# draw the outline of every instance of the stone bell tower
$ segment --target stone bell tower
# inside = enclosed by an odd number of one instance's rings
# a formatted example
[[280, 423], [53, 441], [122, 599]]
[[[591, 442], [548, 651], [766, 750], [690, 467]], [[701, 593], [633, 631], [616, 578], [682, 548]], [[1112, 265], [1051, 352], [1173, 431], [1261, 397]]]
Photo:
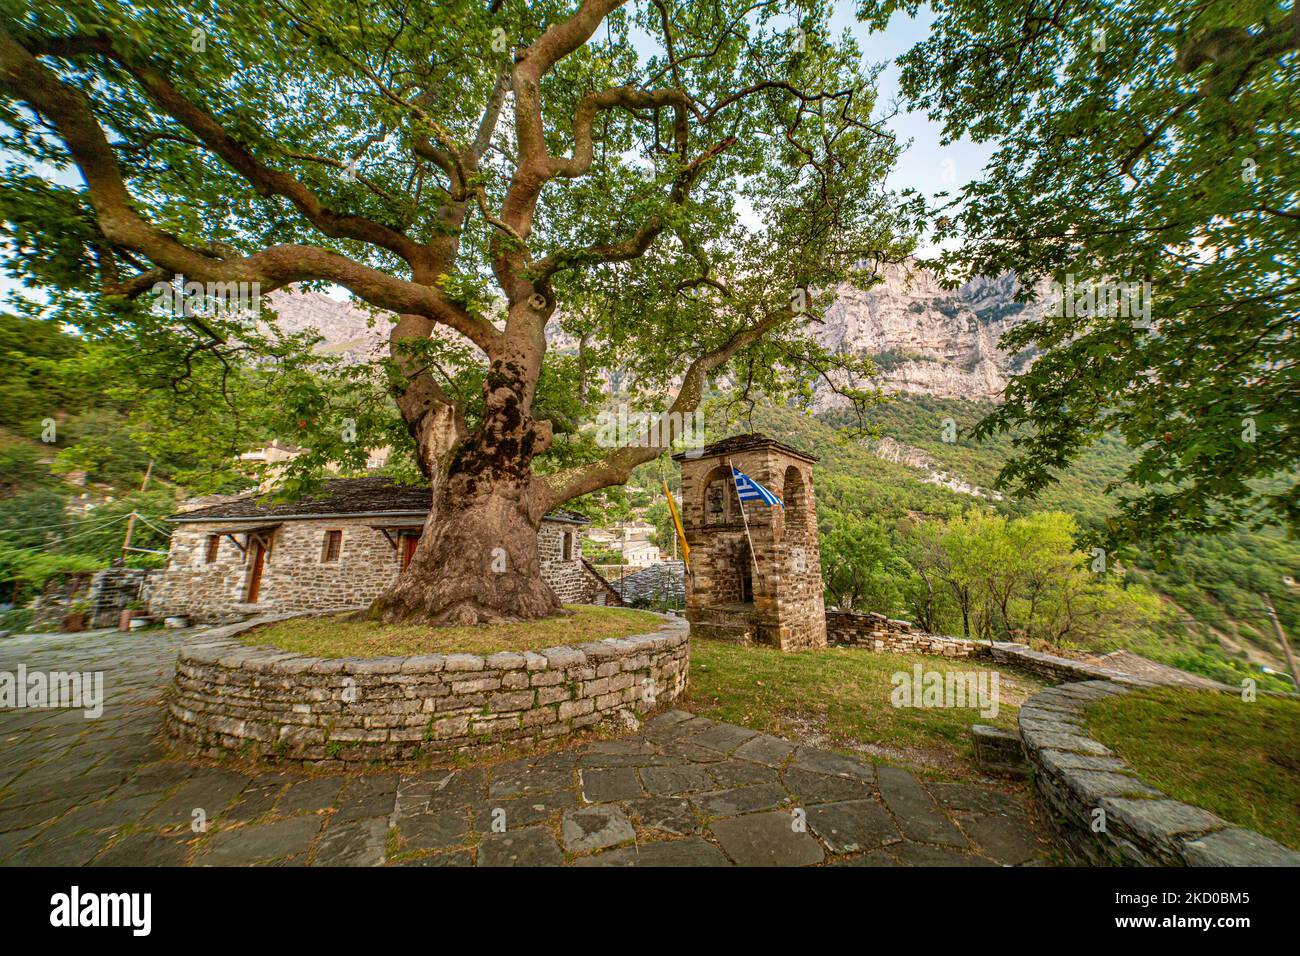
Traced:
[[[699, 450], [673, 455], [681, 470], [682, 500], [681, 516], [690, 553], [691, 574], [687, 575], [686, 612], [694, 635], [766, 644], [788, 651], [827, 645], [827, 638], [812, 471], [816, 458], [760, 434], [733, 436]], [[742, 516], [730, 470], [732, 465], [782, 498], [783, 506], [771, 506], [759, 501], [746, 502]]]

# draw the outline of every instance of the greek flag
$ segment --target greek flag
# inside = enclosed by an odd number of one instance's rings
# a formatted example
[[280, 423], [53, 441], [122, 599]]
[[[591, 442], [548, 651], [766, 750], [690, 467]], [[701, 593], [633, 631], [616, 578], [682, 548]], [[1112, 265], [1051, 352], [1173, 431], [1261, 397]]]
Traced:
[[755, 501], [761, 501], [769, 505], [782, 506], [782, 502], [779, 497], [759, 483], [732, 466], [732, 472], [735, 483], [738, 499], [742, 502]]

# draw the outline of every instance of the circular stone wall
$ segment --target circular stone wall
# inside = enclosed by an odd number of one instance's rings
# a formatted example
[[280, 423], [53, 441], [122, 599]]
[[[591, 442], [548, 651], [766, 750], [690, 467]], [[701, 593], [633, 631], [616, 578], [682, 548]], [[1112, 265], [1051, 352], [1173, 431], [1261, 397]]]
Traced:
[[663, 627], [648, 634], [536, 651], [373, 658], [315, 658], [267, 647], [249, 646], [230, 638], [270, 620], [262, 619], [215, 630], [205, 642], [182, 649], [166, 714], [166, 736], [180, 748], [210, 756], [234, 753], [290, 762], [331, 765], [363, 764], [373, 761], [399, 762], [559, 738], [604, 721], [631, 727], [638, 716], [676, 700], [686, 689], [689, 661], [688, 623], [667, 617]]

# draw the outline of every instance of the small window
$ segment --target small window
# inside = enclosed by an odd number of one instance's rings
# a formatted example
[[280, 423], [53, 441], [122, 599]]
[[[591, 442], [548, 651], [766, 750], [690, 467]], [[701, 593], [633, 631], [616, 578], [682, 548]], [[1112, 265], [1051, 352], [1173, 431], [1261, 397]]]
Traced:
[[220, 535], [213, 534], [207, 536], [205, 558], [205, 563], [213, 563], [218, 560], [220, 541]]
[[328, 562], [337, 561], [340, 555], [341, 549], [342, 536], [343, 532], [340, 530], [330, 530], [325, 533], [325, 537], [322, 558], [322, 562]]
[[574, 541], [576, 534], [569, 532], [562, 533], [562, 553], [564, 561], [572, 561], [574, 556]]

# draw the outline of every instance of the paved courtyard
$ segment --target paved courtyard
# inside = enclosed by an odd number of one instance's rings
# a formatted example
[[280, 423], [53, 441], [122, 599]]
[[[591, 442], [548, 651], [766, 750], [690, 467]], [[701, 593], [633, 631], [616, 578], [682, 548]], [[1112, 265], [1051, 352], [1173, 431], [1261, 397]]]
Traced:
[[103, 671], [106, 703], [101, 717], [89, 720], [81, 710], [0, 709], [0, 865], [420, 865], [424, 866], [593, 865], [712, 866], [739, 865], [1026, 865], [1054, 861], [1049, 841], [1031, 817], [1026, 795], [961, 783], [925, 783], [906, 771], [850, 758], [675, 710], [659, 714], [633, 735], [483, 767], [326, 775], [226, 767], [174, 759], [158, 740], [162, 701], [179, 645], [201, 632], [93, 633], [0, 639], [0, 672]]

